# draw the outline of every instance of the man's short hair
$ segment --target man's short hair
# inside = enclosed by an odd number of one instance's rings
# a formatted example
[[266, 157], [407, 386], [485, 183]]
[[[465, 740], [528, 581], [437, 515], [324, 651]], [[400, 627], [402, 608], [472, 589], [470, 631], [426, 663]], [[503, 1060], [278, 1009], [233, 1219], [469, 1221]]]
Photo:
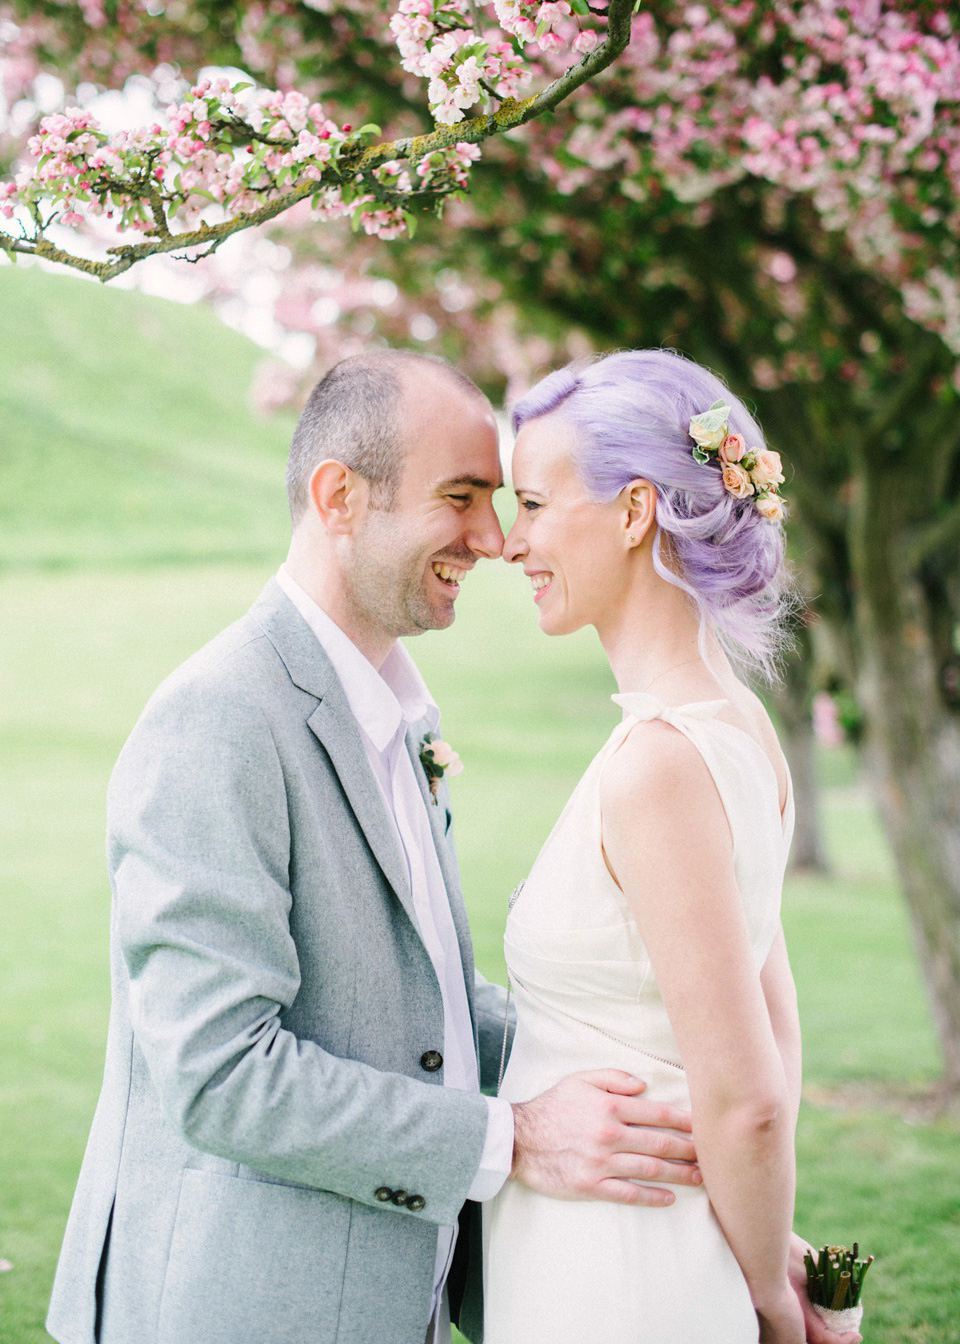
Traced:
[[401, 377], [404, 367], [418, 364], [432, 366], [449, 376], [462, 390], [483, 396], [476, 384], [442, 358], [403, 350], [381, 350], [348, 357], [336, 364], [313, 388], [294, 432], [287, 465], [286, 482], [291, 517], [295, 525], [309, 505], [309, 481], [317, 465], [328, 458], [341, 462], [369, 482], [372, 507], [388, 510], [394, 506], [402, 474], [404, 450], [402, 439], [401, 410], [403, 387]]

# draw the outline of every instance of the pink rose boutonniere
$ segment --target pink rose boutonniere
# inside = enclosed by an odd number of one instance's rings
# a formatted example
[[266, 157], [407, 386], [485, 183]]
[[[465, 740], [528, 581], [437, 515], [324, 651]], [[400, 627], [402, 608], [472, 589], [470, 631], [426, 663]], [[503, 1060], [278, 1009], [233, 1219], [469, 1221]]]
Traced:
[[433, 733], [428, 733], [421, 742], [419, 756], [428, 781], [433, 803], [437, 804], [437, 792], [440, 781], [446, 772], [453, 777], [463, 771], [463, 765], [458, 754], [449, 744]]

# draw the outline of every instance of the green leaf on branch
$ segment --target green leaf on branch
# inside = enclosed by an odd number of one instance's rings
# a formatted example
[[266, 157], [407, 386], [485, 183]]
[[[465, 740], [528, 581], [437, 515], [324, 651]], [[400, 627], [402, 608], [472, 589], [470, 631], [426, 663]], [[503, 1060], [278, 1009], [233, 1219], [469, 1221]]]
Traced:
[[369, 134], [378, 137], [382, 135], [382, 129], [378, 124], [370, 122], [364, 125], [355, 133], [359, 136]]

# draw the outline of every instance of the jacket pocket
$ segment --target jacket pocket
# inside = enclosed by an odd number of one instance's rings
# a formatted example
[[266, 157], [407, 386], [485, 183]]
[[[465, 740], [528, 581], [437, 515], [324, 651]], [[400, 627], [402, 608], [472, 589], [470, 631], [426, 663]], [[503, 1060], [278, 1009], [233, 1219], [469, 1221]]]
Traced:
[[350, 1202], [332, 1193], [223, 1175], [215, 1172], [192, 1169], [184, 1171], [161, 1300], [157, 1344], [326, 1344], [335, 1341], [351, 1213]]

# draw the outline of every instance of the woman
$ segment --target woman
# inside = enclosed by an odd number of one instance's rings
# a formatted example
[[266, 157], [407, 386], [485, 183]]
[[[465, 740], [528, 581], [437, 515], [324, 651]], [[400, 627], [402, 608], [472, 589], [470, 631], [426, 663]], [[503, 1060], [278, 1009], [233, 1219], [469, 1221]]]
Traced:
[[800, 1090], [800, 1045], [795, 995], [779, 918], [781, 884], [794, 823], [788, 769], [763, 705], [736, 674], [733, 664], [770, 675], [790, 594], [784, 575], [780, 463], [748, 412], [711, 373], [663, 350], [622, 353], [548, 375], [517, 405], [513, 477], [520, 510], [503, 552], [531, 578], [543, 632], [558, 636], [594, 624], [617, 680], [623, 718], [578, 785], [513, 904], [504, 940], [518, 1007], [518, 1027], [501, 1095], [522, 1102], [575, 1070], [618, 1067], [647, 1080], [649, 1096], [691, 1108], [703, 1186], [679, 1189], [670, 1208], [551, 1200], [514, 1181], [486, 1209], [486, 1344], [745, 1344], [803, 1344], [802, 1312], [786, 1277], [794, 1188], [793, 1137]]

